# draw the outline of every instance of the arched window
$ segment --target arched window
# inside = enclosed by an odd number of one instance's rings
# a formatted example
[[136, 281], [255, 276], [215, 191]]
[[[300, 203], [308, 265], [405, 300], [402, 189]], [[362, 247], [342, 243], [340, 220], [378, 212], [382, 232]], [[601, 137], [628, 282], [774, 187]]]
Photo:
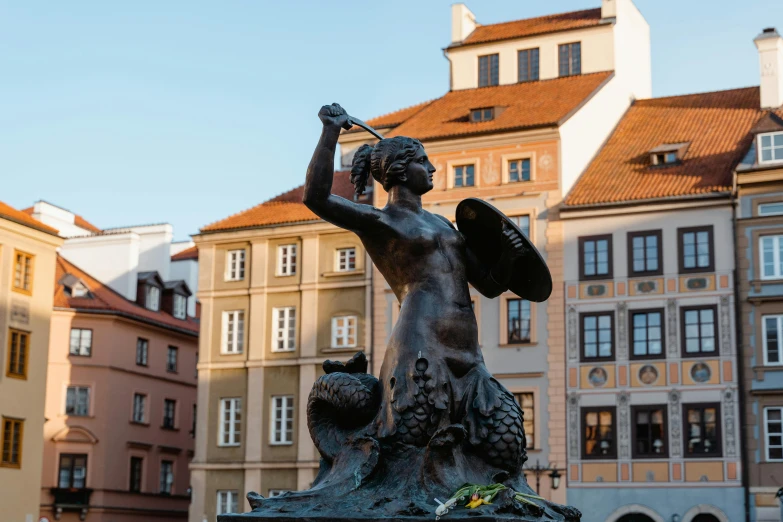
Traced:
[[646, 515], [638, 513], [630, 513], [621, 517], [617, 522], [656, 522], [652, 518]]

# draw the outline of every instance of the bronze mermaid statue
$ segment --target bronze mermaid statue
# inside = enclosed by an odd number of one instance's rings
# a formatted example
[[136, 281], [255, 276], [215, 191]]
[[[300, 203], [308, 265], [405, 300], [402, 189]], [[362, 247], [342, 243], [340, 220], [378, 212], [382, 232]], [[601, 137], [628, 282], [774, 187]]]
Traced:
[[[331, 193], [336, 147], [341, 130], [352, 126], [351, 118], [337, 103], [321, 107], [322, 133], [307, 171], [303, 202], [322, 219], [357, 235], [400, 303], [399, 318], [392, 331], [378, 378], [367, 373], [367, 359], [359, 352], [348, 363], [325, 361], [324, 374], [314, 383], [306, 412], [310, 434], [321, 456], [320, 472], [309, 490], [266, 499], [252, 492], [247, 496], [254, 511], [239, 517], [376, 520], [404, 517], [434, 518], [436, 497], [446, 498], [466, 483], [482, 484], [503, 483], [512, 491], [533, 494], [521, 470], [526, 458], [522, 411], [512, 395], [487, 370], [479, 344], [477, 326], [468, 284], [491, 299], [512, 287], [524, 262], [519, 258], [539, 254], [513, 226], [498, 220], [498, 232], [487, 249], [498, 252], [490, 263], [450, 221], [422, 208], [422, 196], [433, 188], [434, 167], [419, 140], [406, 137], [383, 138], [373, 146], [363, 145], [355, 152], [350, 177], [357, 194], [362, 194], [372, 177], [389, 195], [384, 209], [348, 200]], [[499, 495], [491, 505], [481, 507], [488, 519], [579, 521], [579, 510], [547, 502], [518, 503], [512, 495]], [[466, 517], [468, 509], [453, 511], [449, 518]], [[551, 293], [551, 279], [543, 300]], [[236, 515], [219, 520], [235, 520]]]

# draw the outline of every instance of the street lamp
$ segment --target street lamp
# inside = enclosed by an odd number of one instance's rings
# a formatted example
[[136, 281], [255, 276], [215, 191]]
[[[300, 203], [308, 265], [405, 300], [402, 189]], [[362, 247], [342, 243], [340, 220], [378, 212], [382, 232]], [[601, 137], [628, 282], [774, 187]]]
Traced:
[[552, 483], [552, 489], [555, 490], [559, 488], [560, 483], [561, 475], [557, 469], [553, 469], [549, 475], [551, 479]]
[[559, 488], [562, 475], [561, 475], [560, 471], [565, 471], [557, 468], [555, 463], [551, 463], [546, 466], [541, 466], [537, 459], [535, 466], [530, 466], [522, 468], [524, 472], [530, 472], [535, 475], [536, 483], [536, 493], [539, 493], [540, 489], [540, 479], [543, 474], [548, 474], [551, 480], [551, 489], [555, 490]]

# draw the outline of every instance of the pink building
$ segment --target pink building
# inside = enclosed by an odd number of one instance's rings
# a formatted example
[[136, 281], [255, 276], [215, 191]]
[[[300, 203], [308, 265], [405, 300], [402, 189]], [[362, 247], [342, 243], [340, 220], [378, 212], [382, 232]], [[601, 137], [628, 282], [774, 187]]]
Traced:
[[92, 522], [168, 521], [187, 518], [189, 501], [189, 462], [193, 454], [196, 411], [196, 369], [199, 326], [195, 319], [182, 312], [192, 295], [185, 281], [163, 281], [156, 272], [139, 272], [136, 302], [130, 300], [58, 256], [50, 342], [45, 413], [41, 514], [52, 520], [86, 520]]

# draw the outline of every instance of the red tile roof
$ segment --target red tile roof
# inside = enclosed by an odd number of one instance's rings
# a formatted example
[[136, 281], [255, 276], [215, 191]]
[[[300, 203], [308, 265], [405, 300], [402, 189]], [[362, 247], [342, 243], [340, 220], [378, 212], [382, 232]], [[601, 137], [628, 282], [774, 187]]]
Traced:
[[[97, 227], [79, 215], [74, 215], [74, 224], [79, 227], [87, 230], [94, 233], [100, 233], [101, 229]], [[34, 207], [28, 207], [20, 211], [32, 216], [34, 212]]]
[[[750, 130], [766, 113], [760, 109], [759, 88], [747, 88], [636, 101], [621, 120], [607, 142], [579, 179], [566, 198], [565, 205], [572, 206], [615, 203], [659, 198], [680, 197], [714, 193], [729, 192], [732, 188], [733, 170], [745, 154], [752, 141]], [[681, 164], [670, 166], [651, 166], [650, 151], [659, 145], [690, 142]]]
[[379, 128], [390, 127], [398, 125], [406, 120], [433, 102], [433, 100], [429, 100], [415, 105], [367, 120], [366, 123], [375, 128]]
[[[547, 126], [557, 126], [586, 101], [614, 74], [610, 71], [531, 82], [451, 91], [442, 97], [431, 102], [392, 130], [387, 137], [402, 135], [425, 140], [430, 140], [517, 130]], [[470, 109], [496, 107], [496, 114], [494, 120], [474, 123], [469, 120]]]
[[[201, 228], [201, 232], [213, 232], [236, 229], [249, 228], [299, 222], [316, 221], [321, 220], [302, 203], [304, 184], [258, 205]], [[352, 200], [354, 191], [350, 181], [350, 171], [339, 171], [335, 172], [332, 193], [339, 195]]]
[[194, 259], [198, 260], [198, 250], [196, 246], [193, 246], [189, 248], [177, 253], [171, 257], [171, 261], [177, 261]]
[[464, 46], [532, 36], [555, 32], [595, 26], [601, 24], [601, 8], [550, 15], [540, 17], [487, 25], [480, 25], [461, 43], [452, 44], [449, 48], [460, 47]]
[[58, 230], [46, 225], [39, 221], [33, 218], [24, 211], [18, 210], [0, 201], [0, 217], [5, 218], [18, 223], [38, 230], [50, 234], [55, 235], [59, 234]]
[[[54, 307], [59, 308], [74, 309], [84, 311], [91, 311], [112, 312], [141, 321], [153, 323], [164, 328], [174, 328], [197, 335], [199, 331], [199, 323], [189, 317], [184, 320], [177, 319], [163, 311], [155, 312], [147, 309], [127, 299], [74, 265], [62, 257], [58, 255], [56, 267], [56, 283], [54, 293]], [[62, 281], [64, 277], [69, 274], [78, 279], [89, 289], [91, 296], [79, 298], [72, 297], [68, 294]]]

